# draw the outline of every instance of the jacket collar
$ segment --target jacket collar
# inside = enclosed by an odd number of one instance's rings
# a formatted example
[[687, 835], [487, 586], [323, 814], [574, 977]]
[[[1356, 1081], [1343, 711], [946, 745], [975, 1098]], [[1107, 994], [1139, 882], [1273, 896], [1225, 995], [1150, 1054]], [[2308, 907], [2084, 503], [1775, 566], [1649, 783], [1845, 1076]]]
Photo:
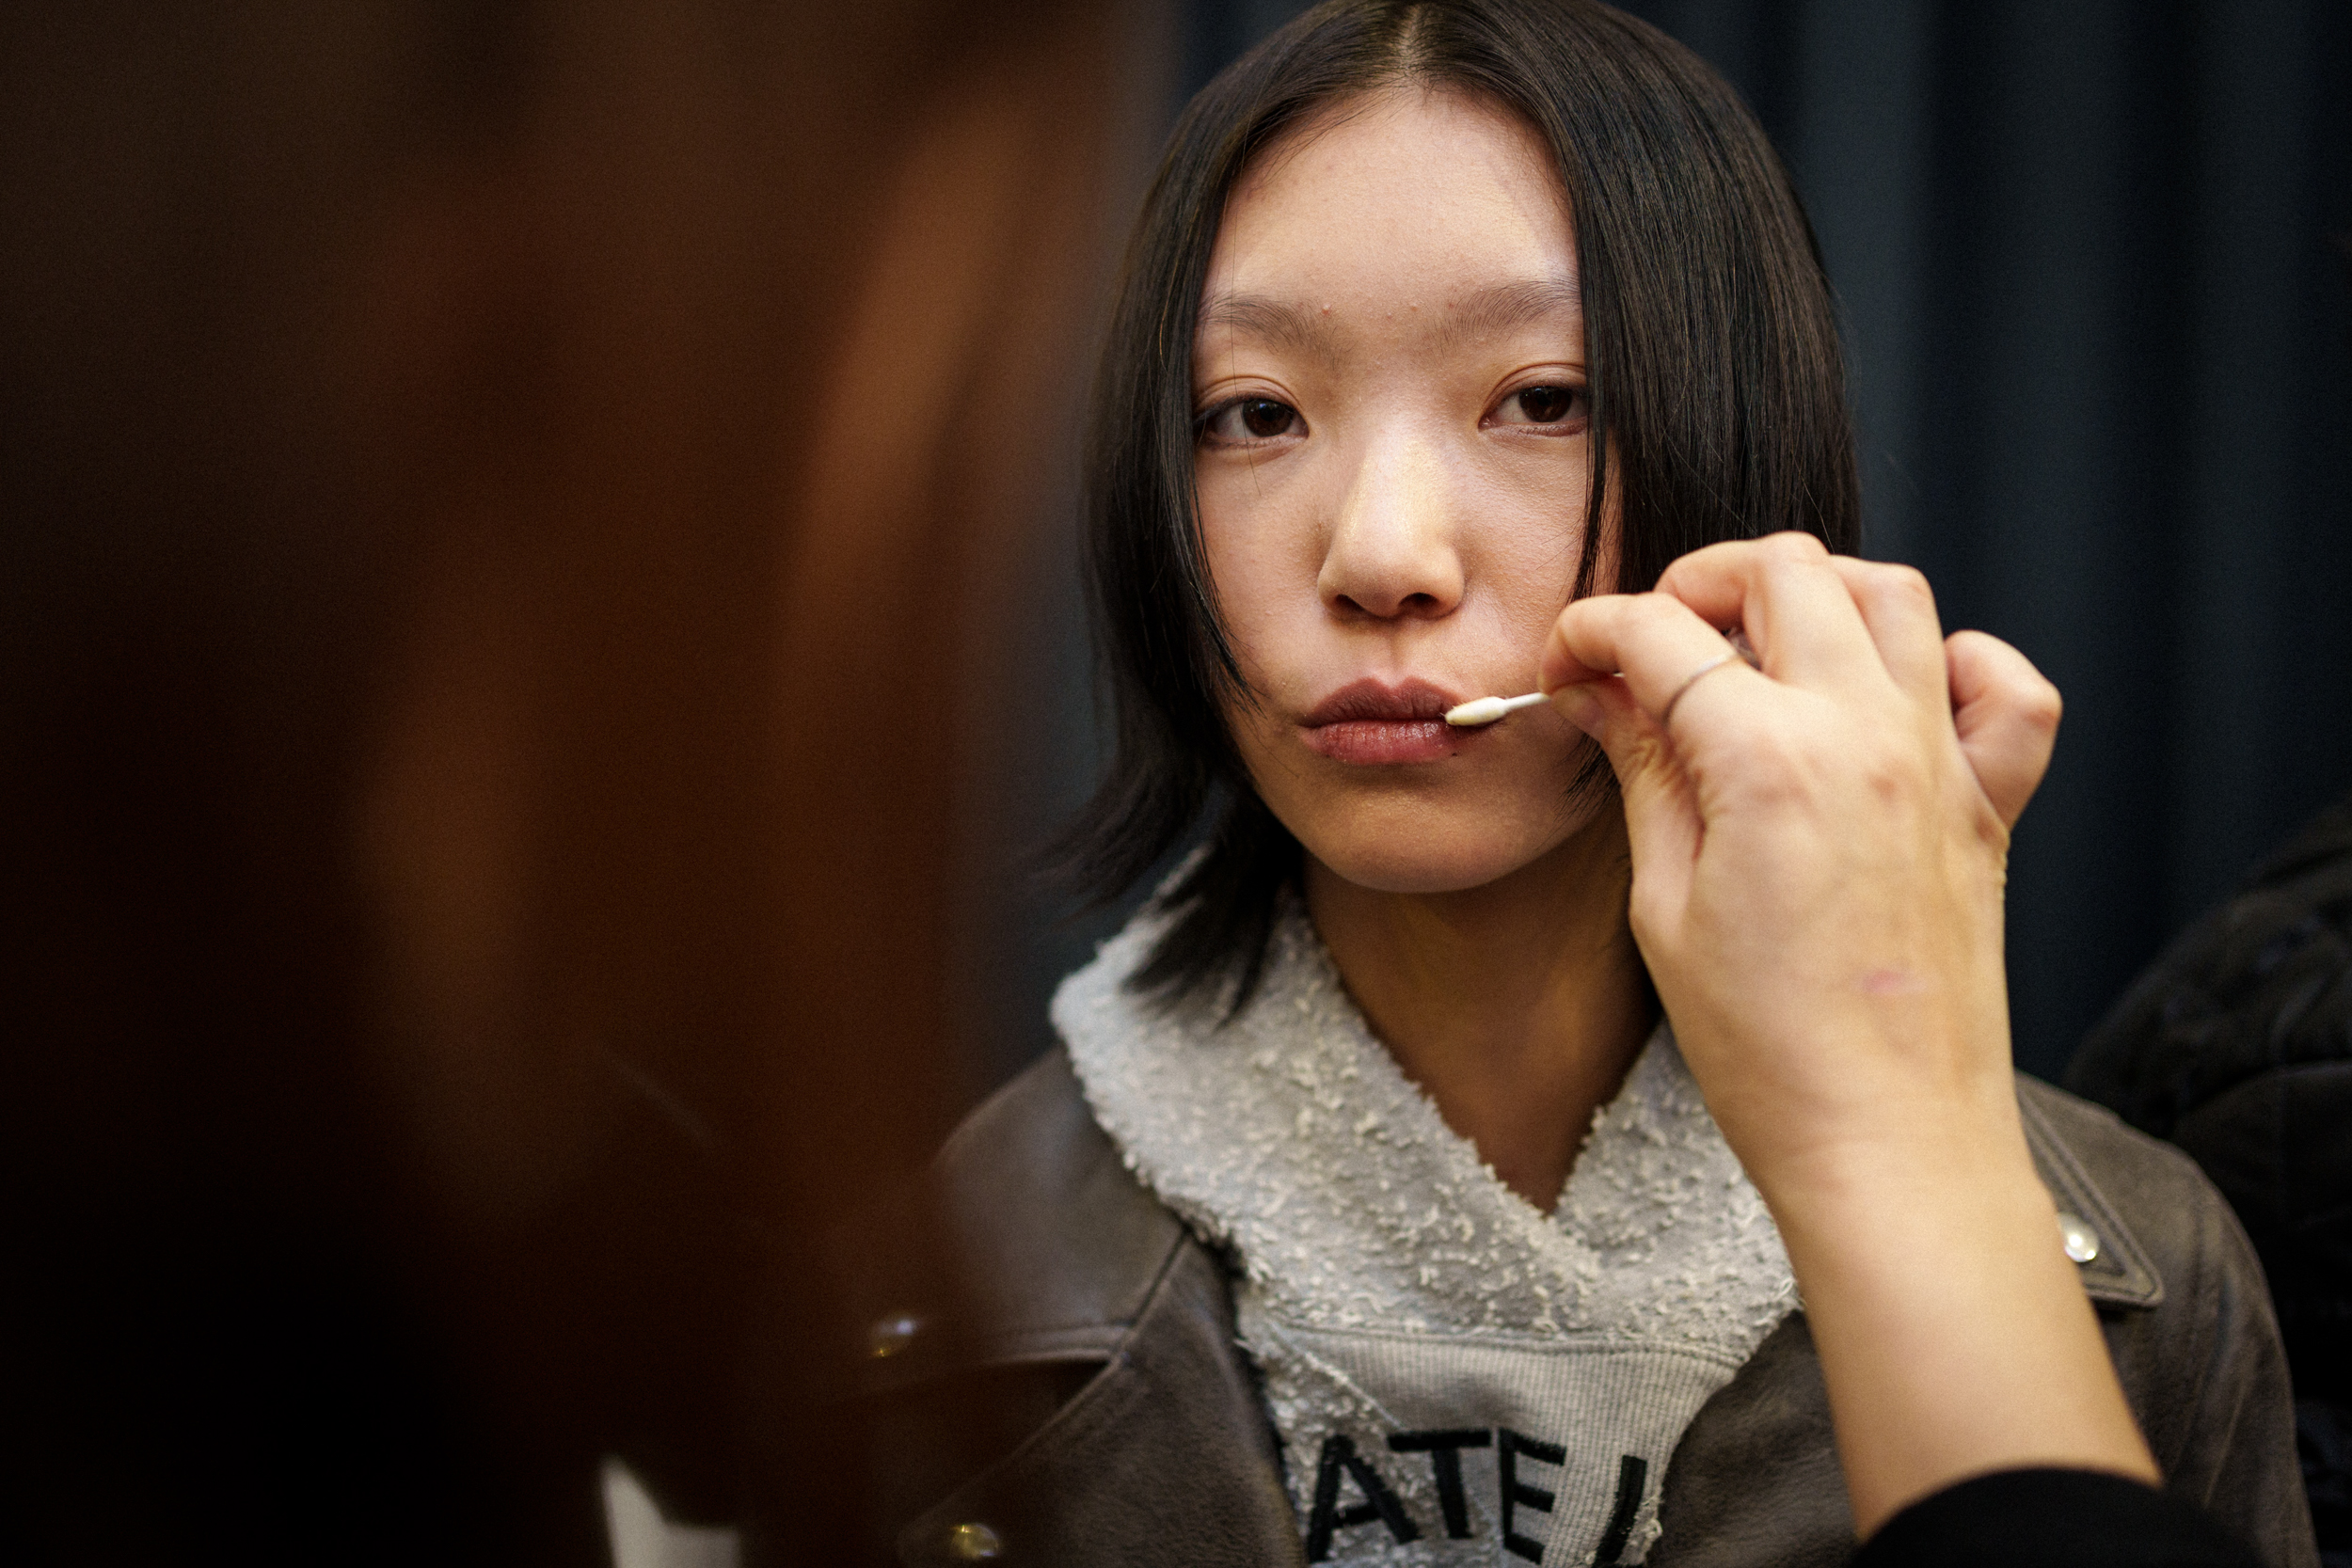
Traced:
[[2044, 1103], [2058, 1092], [2021, 1074], [2017, 1082], [2020, 1109], [2028, 1146], [2038, 1172], [2060, 1212], [2060, 1231], [2090, 1299], [2100, 1306], [2139, 1309], [2154, 1308], [2165, 1300], [2165, 1288], [2146, 1252], [2054, 1126]]

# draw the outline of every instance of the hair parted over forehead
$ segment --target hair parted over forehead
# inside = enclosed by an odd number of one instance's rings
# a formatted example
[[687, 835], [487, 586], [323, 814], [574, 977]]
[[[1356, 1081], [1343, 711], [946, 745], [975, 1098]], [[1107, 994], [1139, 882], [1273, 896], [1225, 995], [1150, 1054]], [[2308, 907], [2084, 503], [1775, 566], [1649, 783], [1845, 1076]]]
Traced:
[[1860, 543], [1859, 488], [1833, 305], [1814, 238], [1781, 162], [1736, 92], [1696, 56], [1652, 27], [1593, 0], [1328, 0], [1280, 29], [1211, 82], [1181, 116], [1130, 244], [1089, 416], [1086, 562], [1115, 735], [1112, 765], [1062, 843], [1063, 869], [1098, 900], [1116, 898], [1207, 821], [1204, 846], [1160, 898], [1170, 922], [1132, 984], [1172, 1004], [1242, 1004], [1255, 988], [1281, 888], [1296, 875], [1300, 847], [1255, 795], [1221, 717], [1227, 702], [1249, 700], [1219, 616], [1200, 532], [1194, 489], [1193, 342], [1211, 256], [1227, 199], [1253, 159], [1316, 115], [1367, 92], [1411, 87], [1470, 94], [1519, 115], [1548, 145], [1575, 225], [1585, 330], [1594, 463], [1577, 592], [1594, 591], [1607, 499], [1615, 499], [1616, 589], [1645, 590], [1676, 557], [1710, 543], [1797, 528], [1847, 553]]

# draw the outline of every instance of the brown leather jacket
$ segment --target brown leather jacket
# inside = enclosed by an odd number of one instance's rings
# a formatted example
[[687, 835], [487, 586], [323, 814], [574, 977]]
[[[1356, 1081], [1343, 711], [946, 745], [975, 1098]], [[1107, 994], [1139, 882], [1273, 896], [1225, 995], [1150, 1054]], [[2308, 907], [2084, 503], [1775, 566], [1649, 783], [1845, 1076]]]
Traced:
[[[1135, 1180], [1089, 1113], [1064, 1053], [1055, 1050], [973, 1113], [941, 1155], [941, 1175], [984, 1323], [977, 1355], [1010, 1398], [1040, 1399], [1040, 1424], [1007, 1455], [916, 1513], [897, 1535], [898, 1560], [909, 1565], [982, 1560], [1134, 1568], [1303, 1563], [1301, 1530], [1284, 1489], [1275, 1443], [1235, 1338], [1228, 1275], [1220, 1260]], [[2300, 1485], [2283, 1359], [2260, 1271], [2233, 1215], [2190, 1161], [2083, 1101], [2023, 1077], [2018, 1089], [2033, 1156], [2060, 1210], [2088, 1225], [2097, 1254], [2080, 1266], [2135, 1411], [2172, 1489], [2205, 1506], [2279, 1568], [2312, 1568], [2317, 1561]], [[1856, 1546], [1818, 1363], [1802, 1313], [1778, 1328], [1688, 1428], [1663, 1482], [1661, 1536], [1647, 1568], [1845, 1563]], [[903, 1388], [927, 1372], [921, 1355], [877, 1357], [875, 1381]], [[910, 1327], [878, 1279], [869, 1303], [878, 1323]]]

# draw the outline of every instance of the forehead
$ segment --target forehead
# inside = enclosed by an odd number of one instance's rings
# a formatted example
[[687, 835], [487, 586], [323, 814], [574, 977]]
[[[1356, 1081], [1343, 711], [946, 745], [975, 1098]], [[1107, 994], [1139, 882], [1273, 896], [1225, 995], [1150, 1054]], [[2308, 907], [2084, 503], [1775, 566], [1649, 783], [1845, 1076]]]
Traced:
[[1506, 110], [1462, 93], [1406, 87], [1347, 100], [1309, 120], [1253, 161], [1230, 197], [1212, 257], [1204, 300], [1241, 295], [1293, 299], [1341, 309], [1441, 310], [1478, 291], [1523, 284], [1573, 282], [1576, 270], [1571, 217], [1547, 145], [1533, 128]]

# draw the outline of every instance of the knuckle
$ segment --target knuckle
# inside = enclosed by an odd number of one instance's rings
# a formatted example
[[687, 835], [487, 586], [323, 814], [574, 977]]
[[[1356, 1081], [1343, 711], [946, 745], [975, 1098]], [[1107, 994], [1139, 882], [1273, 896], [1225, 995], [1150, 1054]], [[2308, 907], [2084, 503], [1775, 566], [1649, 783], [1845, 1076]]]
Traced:
[[2058, 687], [2022, 657], [2010, 650], [2010, 657], [1997, 661], [1990, 683], [2001, 704], [2017, 721], [2040, 728], [2055, 728], [2062, 715], [2064, 702]]
[[2031, 676], [2021, 695], [2020, 707], [2025, 720], [2038, 728], [2052, 731], [2057, 730], [2063, 714], [2063, 698], [2056, 685], [2037, 673]]
[[1758, 542], [1763, 549], [1778, 559], [1792, 562], [1815, 562], [1826, 560], [1829, 552], [1823, 542], [1814, 534], [1799, 531], [1783, 531], [1766, 536]]
[[1900, 563], [1875, 563], [1870, 570], [1870, 577], [1882, 591], [1894, 597], [1907, 598], [1917, 604], [1931, 607], [1934, 602], [1933, 591], [1926, 576], [1915, 567]]
[[1783, 724], [1751, 722], [1728, 724], [1723, 739], [1725, 758], [1735, 771], [1742, 792], [1761, 805], [1785, 806], [1810, 794], [1815, 771], [1804, 739]]
[[1883, 805], [1899, 806], [1910, 804], [1921, 795], [1923, 780], [1915, 757], [1899, 747], [1880, 743], [1867, 745], [1856, 769], [1858, 779], [1870, 798]]
[[1662, 626], [1689, 613], [1682, 600], [1661, 588], [1639, 595], [1629, 601], [1629, 612], [1645, 626]]

